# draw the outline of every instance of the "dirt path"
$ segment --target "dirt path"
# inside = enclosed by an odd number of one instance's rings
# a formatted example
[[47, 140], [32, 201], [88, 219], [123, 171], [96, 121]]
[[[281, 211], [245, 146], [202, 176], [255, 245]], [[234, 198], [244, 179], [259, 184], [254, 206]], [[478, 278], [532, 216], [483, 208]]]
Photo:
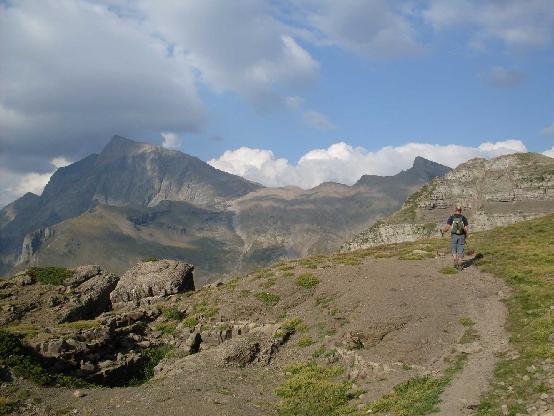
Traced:
[[[503, 326], [506, 320], [507, 310], [500, 298], [508, 289], [502, 290], [497, 297], [480, 297], [477, 289], [470, 305], [471, 311], [468, 315], [475, 323], [474, 328], [478, 334], [478, 340], [460, 348], [470, 353], [463, 369], [443, 393], [439, 416], [470, 415], [478, 404], [480, 397], [487, 389], [491, 380], [496, 359], [496, 354], [507, 349], [509, 338]], [[479, 272], [476, 267], [472, 266], [462, 272], [470, 282], [480, 283], [483, 279], [491, 278]], [[479, 288], [479, 284], [475, 284], [475, 288]]]

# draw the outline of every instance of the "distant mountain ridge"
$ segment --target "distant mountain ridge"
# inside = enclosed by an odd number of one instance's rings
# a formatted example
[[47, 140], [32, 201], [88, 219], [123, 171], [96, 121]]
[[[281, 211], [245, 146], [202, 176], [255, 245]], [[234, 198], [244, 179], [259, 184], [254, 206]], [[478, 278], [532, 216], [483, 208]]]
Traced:
[[489, 160], [477, 158], [462, 164], [443, 176], [434, 179], [408, 198], [406, 202], [400, 210], [378, 222], [345, 243], [342, 249], [346, 251], [370, 247], [382, 244], [396, 243], [439, 235], [439, 226], [445, 223], [456, 204], [461, 204], [465, 215], [469, 218], [471, 230], [478, 231], [546, 215], [554, 211], [554, 159], [540, 154], [528, 153], [521, 153], [496, 157]]
[[217, 170], [199, 159], [174, 150], [133, 141], [120, 136], [114, 136], [100, 154], [94, 154], [56, 171], [41, 196], [27, 194], [0, 210], [0, 272], [5, 273], [17, 264], [19, 268], [29, 264], [58, 264], [70, 266], [87, 263], [101, 263], [115, 271], [123, 270], [141, 258], [151, 256], [179, 258], [193, 263], [206, 275], [260, 267], [276, 259], [327, 252], [337, 249], [346, 238], [364, 229], [381, 216], [399, 208], [407, 196], [434, 177], [449, 172], [449, 168], [419, 157], [415, 159], [413, 167], [394, 176], [363, 176], [354, 186], [326, 183], [309, 190], [292, 187], [267, 188], [238, 176]]

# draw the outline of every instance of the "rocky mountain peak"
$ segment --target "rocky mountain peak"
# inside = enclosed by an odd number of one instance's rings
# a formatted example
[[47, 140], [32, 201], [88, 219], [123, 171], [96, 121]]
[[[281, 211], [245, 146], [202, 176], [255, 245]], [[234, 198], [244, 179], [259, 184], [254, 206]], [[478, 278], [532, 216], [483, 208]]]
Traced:
[[416, 172], [430, 177], [430, 178], [444, 175], [452, 169], [446, 166], [424, 158], [418, 155], [414, 160], [412, 168], [410, 169], [411, 173]]

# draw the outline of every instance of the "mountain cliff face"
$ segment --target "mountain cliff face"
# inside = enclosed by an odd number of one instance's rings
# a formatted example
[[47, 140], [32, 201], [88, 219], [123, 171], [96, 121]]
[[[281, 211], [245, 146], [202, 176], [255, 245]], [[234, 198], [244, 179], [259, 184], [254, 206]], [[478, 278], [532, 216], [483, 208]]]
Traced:
[[29, 193], [0, 211], [0, 252], [3, 274], [15, 266], [20, 269], [32, 264], [52, 264], [70, 267], [87, 263], [99, 263], [119, 273], [141, 259], [152, 256], [179, 259], [196, 265], [199, 280], [210, 275], [255, 269], [280, 258], [294, 258], [305, 255], [330, 252], [339, 248], [343, 241], [370, 226], [375, 220], [400, 208], [406, 197], [434, 177], [446, 173], [450, 168], [417, 157], [413, 167], [392, 177], [364, 176], [354, 186], [326, 183], [309, 190], [292, 187], [267, 188], [239, 177], [222, 172], [191, 156], [175, 151], [132, 141], [116, 135], [102, 152], [60, 169], [54, 174], [41, 197]]
[[470, 229], [475, 231], [487, 229], [545, 215], [554, 211], [554, 159], [540, 154], [526, 153], [503, 156], [488, 160], [478, 158], [471, 160], [459, 166], [442, 177], [437, 177], [408, 198], [402, 209], [357, 235], [343, 246], [343, 250], [348, 251], [383, 244], [412, 241], [438, 234], [439, 226], [445, 223], [457, 203], [463, 205], [463, 212], [470, 220]]

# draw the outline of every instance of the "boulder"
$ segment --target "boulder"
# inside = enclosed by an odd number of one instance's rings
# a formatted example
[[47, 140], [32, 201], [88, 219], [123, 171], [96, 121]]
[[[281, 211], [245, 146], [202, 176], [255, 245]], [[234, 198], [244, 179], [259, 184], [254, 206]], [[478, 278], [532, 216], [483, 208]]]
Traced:
[[[91, 277], [74, 287], [69, 295], [69, 301], [64, 305], [60, 322], [68, 322], [87, 319], [92, 319], [105, 312], [111, 309], [110, 293], [114, 290], [118, 282], [118, 277], [111, 273], [101, 272]], [[77, 282], [72, 280], [71, 285]]]
[[102, 273], [101, 267], [97, 265], [86, 265], [84, 266], [80, 266], [72, 270], [73, 272], [72, 276], [64, 280], [64, 285], [67, 286], [74, 287], [78, 286], [91, 278], [96, 276]]
[[220, 366], [232, 366], [243, 367], [254, 364], [265, 366], [269, 364], [273, 356], [284, 342], [286, 342], [286, 338], [274, 336], [279, 327], [275, 325], [268, 325], [266, 326], [257, 328], [251, 332], [243, 336], [236, 338], [224, 343], [218, 348], [217, 361]]
[[115, 289], [110, 295], [112, 304], [119, 303], [132, 302], [137, 305], [144, 299], [164, 297], [186, 291], [190, 290], [194, 290], [194, 283], [192, 271], [195, 268], [191, 265], [183, 262], [172, 260], [158, 260], [139, 263], [127, 271], [120, 279]]

